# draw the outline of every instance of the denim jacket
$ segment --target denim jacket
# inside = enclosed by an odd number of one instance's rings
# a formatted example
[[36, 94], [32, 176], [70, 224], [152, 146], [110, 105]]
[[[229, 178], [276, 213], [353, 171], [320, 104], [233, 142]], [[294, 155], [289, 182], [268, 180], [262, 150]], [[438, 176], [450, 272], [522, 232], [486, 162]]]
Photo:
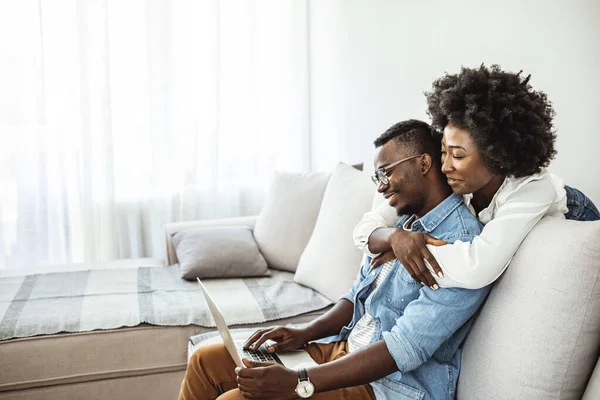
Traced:
[[[383, 339], [399, 370], [371, 384], [378, 399], [454, 399], [460, 364], [460, 347], [471, 325], [471, 319], [488, 294], [490, 287], [474, 290], [455, 288], [443, 288], [435, 291], [414, 281], [397, 259], [392, 269], [375, 292], [371, 286], [382, 267], [371, 270], [368, 260], [360, 269], [358, 277], [350, 291], [342, 297], [354, 303], [354, 313], [350, 324], [342, 329], [339, 334], [322, 340], [322, 342], [344, 341], [367, 309], [375, 320], [376, 328], [370, 344]], [[481, 225], [462, 202], [461, 196], [453, 194], [413, 224], [411, 230], [426, 233], [450, 243], [457, 241], [470, 241], [481, 232]], [[395, 226], [401, 228], [409, 216], [402, 216]]]

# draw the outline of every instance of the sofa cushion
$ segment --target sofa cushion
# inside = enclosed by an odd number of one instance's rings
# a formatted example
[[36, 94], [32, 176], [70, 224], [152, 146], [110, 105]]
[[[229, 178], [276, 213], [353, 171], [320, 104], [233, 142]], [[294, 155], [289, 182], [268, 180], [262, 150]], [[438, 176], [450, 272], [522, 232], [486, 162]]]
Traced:
[[458, 398], [463, 400], [478, 399], [550, 399], [581, 398], [598, 357], [600, 346], [600, 222], [581, 222], [545, 217], [530, 233], [519, 249], [506, 272], [496, 283], [465, 343], [458, 386]]
[[226, 227], [206, 227], [180, 231], [173, 235], [173, 241], [182, 279], [193, 280], [200, 278], [221, 278], [255, 276], [270, 276], [266, 261], [259, 251], [250, 228], [246, 226], [228, 226]]
[[[190, 337], [201, 333], [214, 331], [216, 329], [193, 325], [169, 327], [153, 326], [144, 324], [139, 326], [86, 332], [36, 336], [22, 339], [14, 339], [0, 342], [0, 399], [10, 395], [15, 398], [52, 400], [81, 398], [90, 399], [121, 399], [142, 398], [143, 389], [138, 387], [130, 388], [129, 392], [110, 397], [101, 392], [89, 392], [84, 396], [80, 394], [86, 386], [80, 389], [79, 384], [94, 382], [113, 382], [111, 386], [115, 386], [115, 378], [142, 376], [158, 377], [160, 373], [178, 372], [179, 377], [169, 389], [173, 397], [166, 397], [155, 394], [154, 399], [176, 398], [187, 363], [187, 350]], [[254, 329], [275, 324], [292, 324], [309, 322], [323, 313], [325, 309], [287, 318], [251, 325]], [[36, 392], [49, 387], [59, 390], [40, 393]]]
[[256, 222], [254, 230], [254, 236], [262, 254], [271, 268], [295, 272], [299, 259], [309, 240], [313, 231], [323, 196], [329, 177], [329, 173], [298, 173], [276, 172], [264, 206]]
[[371, 209], [375, 187], [370, 179], [369, 174], [357, 170], [348, 165], [340, 163], [333, 172], [326, 189], [313, 234], [307, 246], [300, 259], [294, 280], [299, 283], [312, 288], [334, 301], [346, 293], [351, 287], [357, 276], [361, 263], [362, 254], [354, 245], [352, 238], [352, 232], [364, 213]]

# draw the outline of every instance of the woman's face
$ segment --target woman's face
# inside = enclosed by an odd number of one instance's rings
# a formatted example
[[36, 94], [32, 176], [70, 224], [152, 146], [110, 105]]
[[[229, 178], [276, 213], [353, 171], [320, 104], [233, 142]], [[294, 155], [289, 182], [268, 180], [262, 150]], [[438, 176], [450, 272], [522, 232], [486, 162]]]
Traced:
[[448, 183], [452, 188], [453, 192], [457, 194], [464, 194], [473, 193], [485, 187], [492, 179], [495, 176], [489, 172], [482, 159], [479, 151], [472, 141], [471, 134], [466, 130], [460, 129], [450, 124], [445, 127], [442, 140], [442, 172], [446, 175]]

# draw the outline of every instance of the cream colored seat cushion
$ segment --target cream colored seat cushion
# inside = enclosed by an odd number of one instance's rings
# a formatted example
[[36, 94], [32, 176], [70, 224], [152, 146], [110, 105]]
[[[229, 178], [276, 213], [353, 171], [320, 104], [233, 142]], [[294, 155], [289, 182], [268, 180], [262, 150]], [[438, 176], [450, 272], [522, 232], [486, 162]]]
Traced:
[[545, 217], [530, 233], [521, 246], [506, 272], [496, 283], [465, 343], [458, 386], [458, 400], [525, 399], [529, 400], [580, 399], [595, 366], [600, 349], [600, 235], [600, 222], [579, 222]]
[[[0, 399], [9, 391], [35, 392], [33, 389], [50, 386], [99, 381], [109, 379], [178, 372], [181, 376], [175, 387], [171, 388], [172, 398], [176, 398], [181, 380], [187, 364], [187, 350], [190, 337], [214, 329], [195, 326], [167, 327], [145, 325], [109, 330], [39, 336], [21, 339], [14, 339], [0, 342]], [[320, 310], [294, 317], [252, 325], [258, 327], [276, 324], [301, 323], [308, 322], [327, 310]], [[88, 393], [85, 399], [99, 399], [104, 398], [97, 393]], [[72, 398], [76, 397], [56, 397], [42, 396], [45, 400]], [[124, 393], [117, 398], [129, 399], [130, 394]], [[144, 390], [135, 390], [137, 396]], [[150, 394], [147, 398], [152, 399], [157, 398]]]

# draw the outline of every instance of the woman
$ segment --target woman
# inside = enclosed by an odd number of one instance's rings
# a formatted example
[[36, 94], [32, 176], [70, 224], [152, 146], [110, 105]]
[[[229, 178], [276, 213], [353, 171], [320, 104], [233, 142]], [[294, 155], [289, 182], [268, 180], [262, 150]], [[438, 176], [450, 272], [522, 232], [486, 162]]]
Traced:
[[[527, 79], [518, 74], [502, 71], [496, 64], [489, 68], [482, 66], [474, 69], [462, 68], [460, 74], [446, 75], [436, 80], [431, 91], [426, 94], [429, 113], [434, 129], [443, 130], [442, 149], [442, 170], [454, 192], [463, 196], [465, 202], [485, 226], [481, 234], [470, 243], [459, 242], [451, 245], [422, 233], [392, 228], [397, 218], [386, 201], [373, 212], [366, 213], [354, 232], [356, 246], [374, 258], [371, 263], [373, 267], [397, 257], [414, 279], [435, 289], [439, 288], [435, 279], [443, 286], [471, 288], [481, 288], [495, 281], [504, 271], [523, 240], [532, 228], [545, 216], [590, 221], [600, 219], [600, 214], [592, 202], [577, 190], [563, 185], [561, 179], [545, 170], [556, 153], [553, 124], [554, 110], [544, 93], [532, 89]], [[433, 277], [426, 266], [424, 260], [428, 262], [439, 279]]]

